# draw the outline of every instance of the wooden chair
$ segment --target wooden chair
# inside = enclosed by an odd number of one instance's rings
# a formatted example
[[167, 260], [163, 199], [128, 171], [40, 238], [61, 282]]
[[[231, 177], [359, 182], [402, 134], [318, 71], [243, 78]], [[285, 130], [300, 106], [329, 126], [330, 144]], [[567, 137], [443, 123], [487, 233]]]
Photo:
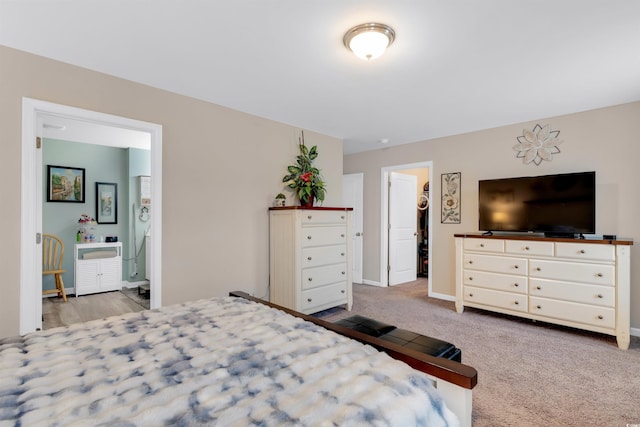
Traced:
[[64, 244], [59, 238], [53, 235], [43, 234], [43, 267], [42, 272], [43, 276], [53, 274], [55, 277], [56, 289], [48, 290], [43, 290], [43, 294], [51, 294], [55, 293], [62, 297], [65, 302], [67, 301], [62, 275], [66, 270], [62, 268], [64, 256]]

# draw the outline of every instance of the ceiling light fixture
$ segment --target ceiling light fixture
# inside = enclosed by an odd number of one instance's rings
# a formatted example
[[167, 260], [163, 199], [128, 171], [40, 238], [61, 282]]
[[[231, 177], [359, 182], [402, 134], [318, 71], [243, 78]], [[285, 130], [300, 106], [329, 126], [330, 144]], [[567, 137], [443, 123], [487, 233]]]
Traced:
[[386, 48], [392, 44], [395, 39], [395, 31], [387, 25], [378, 23], [365, 23], [352, 28], [344, 35], [343, 39], [344, 45], [354, 53], [358, 57], [365, 60], [369, 60], [374, 59], [380, 56], [385, 52]]

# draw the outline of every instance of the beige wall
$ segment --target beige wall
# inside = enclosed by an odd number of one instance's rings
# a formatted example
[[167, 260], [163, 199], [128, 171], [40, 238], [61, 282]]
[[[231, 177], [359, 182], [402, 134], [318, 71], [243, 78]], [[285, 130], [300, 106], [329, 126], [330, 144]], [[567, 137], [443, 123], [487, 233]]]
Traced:
[[[19, 330], [20, 234], [21, 118], [22, 98], [26, 97], [159, 124], [163, 126], [163, 305], [212, 296], [226, 295], [230, 290], [239, 289], [262, 296], [267, 295], [268, 275], [268, 207], [277, 193], [283, 190], [282, 178], [286, 172], [286, 166], [295, 162], [299, 129], [218, 106], [0, 46], [0, 157], [2, 161], [4, 184], [0, 186], [0, 256], [3, 278], [0, 282], [0, 337], [17, 334]], [[320, 155], [316, 162], [327, 182], [325, 206], [338, 205], [342, 199], [342, 141], [305, 130], [307, 145], [318, 145]]]
[[[596, 232], [640, 239], [640, 200], [638, 188], [640, 169], [637, 165], [640, 158], [640, 102], [568, 115], [541, 119], [519, 124], [345, 156], [344, 173], [364, 173], [364, 281], [376, 282], [380, 280], [380, 168], [432, 160], [434, 181], [430, 186], [433, 221], [432, 235], [433, 245], [430, 249], [433, 292], [451, 295], [455, 294], [454, 257], [454, 233], [478, 231], [478, 211], [477, 190], [478, 180], [494, 178], [586, 171], [596, 170], [597, 189]], [[512, 149], [524, 128], [532, 128], [537, 123], [551, 125], [552, 130], [560, 131], [559, 138], [565, 142], [559, 146], [560, 152], [538, 166], [523, 164]], [[461, 196], [462, 224], [440, 224], [440, 175], [449, 172], [461, 172]], [[632, 327], [640, 329], [640, 247], [631, 247], [631, 307]]]

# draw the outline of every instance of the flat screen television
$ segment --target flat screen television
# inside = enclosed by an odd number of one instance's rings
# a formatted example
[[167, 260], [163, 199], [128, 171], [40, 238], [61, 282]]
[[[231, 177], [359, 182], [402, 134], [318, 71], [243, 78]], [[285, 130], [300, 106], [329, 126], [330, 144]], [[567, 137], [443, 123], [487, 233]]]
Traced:
[[547, 235], [564, 236], [595, 233], [595, 171], [563, 174], [486, 180], [479, 181], [479, 230], [484, 231], [527, 232], [539, 232]]

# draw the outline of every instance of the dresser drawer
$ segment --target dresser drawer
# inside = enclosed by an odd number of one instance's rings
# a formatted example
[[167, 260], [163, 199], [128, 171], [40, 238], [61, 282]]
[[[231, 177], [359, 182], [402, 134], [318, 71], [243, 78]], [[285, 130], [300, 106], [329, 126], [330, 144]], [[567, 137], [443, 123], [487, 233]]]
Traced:
[[325, 227], [302, 227], [302, 246], [305, 247], [342, 244], [346, 243], [346, 226], [329, 226]]
[[464, 254], [464, 268], [468, 270], [470, 269], [508, 274], [527, 275], [527, 259], [522, 258], [495, 256], [476, 254]]
[[611, 265], [591, 264], [587, 263], [569, 262], [541, 260], [530, 260], [529, 270], [531, 278], [542, 278], [558, 280], [611, 286], [615, 286], [615, 267]]
[[473, 270], [464, 270], [464, 274], [463, 281], [464, 285], [468, 285], [510, 292], [526, 294], [527, 290], [527, 278], [522, 276], [499, 274]]
[[500, 239], [487, 239], [469, 238], [465, 238], [464, 241], [464, 250], [470, 251], [491, 252], [504, 252], [504, 247], [505, 241]]
[[611, 286], [605, 286], [591, 285], [531, 278], [530, 281], [530, 296], [558, 299], [566, 301], [582, 303], [610, 307], [615, 307], [615, 288]]
[[590, 260], [615, 261], [615, 245], [607, 245], [582, 243], [567, 243], [559, 242], [554, 245], [556, 245], [556, 256], [559, 257], [579, 259]]
[[554, 256], [554, 246], [553, 242], [533, 241], [506, 240], [505, 245], [505, 251], [508, 253], [526, 256], [536, 255], [539, 256]]
[[306, 268], [302, 270], [302, 289], [312, 289], [317, 287], [340, 282], [345, 282], [347, 277], [346, 263], [341, 264], [331, 265], [320, 267]]
[[326, 306], [332, 304], [333, 306], [347, 303], [346, 283], [340, 283], [303, 291], [301, 294], [301, 311], [307, 313], [311, 313], [322, 310]]
[[314, 267], [316, 266], [340, 263], [347, 262], [347, 249], [346, 245], [336, 245], [332, 246], [312, 247], [302, 249], [302, 260], [301, 264], [302, 268]]
[[527, 312], [527, 296], [508, 292], [465, 286], [464, 291], [464, 299], [465, 303], [474, 303], [505, 309], [523, 312]]
[[301, 215], [301, 221], [303, 226], [309, 224], [314, 224], [335, 223], [346, 224], [347, 220], [347, 211], [304, 211]]
[[606, 328], [615, 328], [615, 309], [613, 308], [596, 306], [571, 302], [535, 297], [530, 297], [530, 313], [537, 315], [574, 322], [586, 324]]

